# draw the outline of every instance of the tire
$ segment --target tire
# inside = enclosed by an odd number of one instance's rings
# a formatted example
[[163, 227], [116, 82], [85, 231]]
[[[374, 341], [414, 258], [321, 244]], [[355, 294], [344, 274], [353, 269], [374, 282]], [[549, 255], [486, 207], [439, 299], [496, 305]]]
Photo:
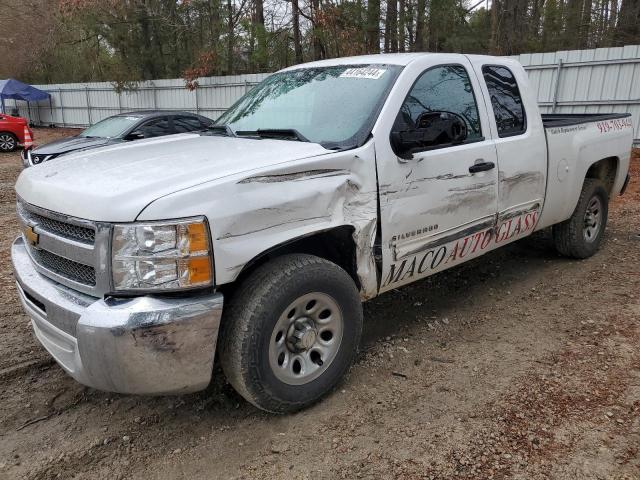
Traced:
[[18, 141], [16, 136], [11, 133], [5, 132], [0, 132], [0, 152], [10, 152], [16, 149], [18, 145]]
[[608, 217], [608, 194], [601, 180], [586, 178], [575, 211], [569, 219], [553, 226], [553, 236], [555, 247], [560, 254], [572, 258], [583, 259], [594, 255], [599, 249], [603, 240]]
[[339, 266], [318, 257], [302, 254], [292, 254], [279, 257], [261, 266], [242, 282], [225, 306], [221, 327], [219, 356], [225, 376], [237, 392], [258, 408], [275, 413], [287, 413], [302, 409], [314, 403], [333, 389], [350, 368], [356, 356], [362, 330], [363, 313], [358, 291], [352, 278]]

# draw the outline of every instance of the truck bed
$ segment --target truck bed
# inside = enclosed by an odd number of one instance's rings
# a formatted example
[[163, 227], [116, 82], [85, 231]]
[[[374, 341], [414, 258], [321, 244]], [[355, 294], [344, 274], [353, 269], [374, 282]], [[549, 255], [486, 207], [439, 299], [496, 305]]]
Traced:
[[548, 170], [545, 203], [538, 228], [544, 228], [567, 220], [573, 213], [590, 167], [600, 161], [607, 160], [602, 168], [610, 170], [607, 187], [611, 198], [619, 193], [625, 181], [628, 170], [633, 131], [631, 115], [627, 113], [608, 113], [604, 114], [542, 114], [542, 118], [547, 144], [547, 154]]
[[581, 114], [543, 114], [541, 115], [544, 127], [549, 128], [574, 125], [598, 121], [604, 121], [623, 118], [631, 116], [631, 113], [601, 113], [589, 114], [583, 113]]

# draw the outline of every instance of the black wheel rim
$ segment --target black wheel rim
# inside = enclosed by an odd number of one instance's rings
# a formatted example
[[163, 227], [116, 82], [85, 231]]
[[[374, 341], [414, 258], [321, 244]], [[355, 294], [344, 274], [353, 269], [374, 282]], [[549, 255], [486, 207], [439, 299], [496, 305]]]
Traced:
[[16, 142], [13, 136], [5, 134], [1, 134], [3, 135], [0, 135], [0, 151], [10, 151], [14, 149], [16, 145]]

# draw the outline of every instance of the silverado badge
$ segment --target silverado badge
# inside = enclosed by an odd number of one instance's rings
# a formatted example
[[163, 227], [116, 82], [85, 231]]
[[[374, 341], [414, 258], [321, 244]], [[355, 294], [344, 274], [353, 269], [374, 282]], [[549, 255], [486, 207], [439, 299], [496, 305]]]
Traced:
[[27, 242], [31, 245], [35, 247], [37, 247], [39, 240], [39, 234], [37, 234], [32, 226], [25, 226], [23, 230], [24, 237]]

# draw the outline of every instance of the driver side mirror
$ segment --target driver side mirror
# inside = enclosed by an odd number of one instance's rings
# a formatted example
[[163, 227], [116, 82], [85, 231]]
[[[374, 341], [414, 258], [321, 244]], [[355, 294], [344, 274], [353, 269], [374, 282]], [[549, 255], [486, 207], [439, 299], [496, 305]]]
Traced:
[[461, 143], [466, 139], [468, 134], [465, 119], [459, 115], [451, 112], [441, 111], [425, 111], [418, 116], [413, 127], [403, 131], [393, 131], [391, 135], [391, 142], [395, 153], [401, 158], [410, 159], [414, 151], [448, 145], [453, 145]]
[[128, 140], [135, 140], [147, 138], [142, 130], [134, 130], [134, 131], [128, 134], [125, 139]]

